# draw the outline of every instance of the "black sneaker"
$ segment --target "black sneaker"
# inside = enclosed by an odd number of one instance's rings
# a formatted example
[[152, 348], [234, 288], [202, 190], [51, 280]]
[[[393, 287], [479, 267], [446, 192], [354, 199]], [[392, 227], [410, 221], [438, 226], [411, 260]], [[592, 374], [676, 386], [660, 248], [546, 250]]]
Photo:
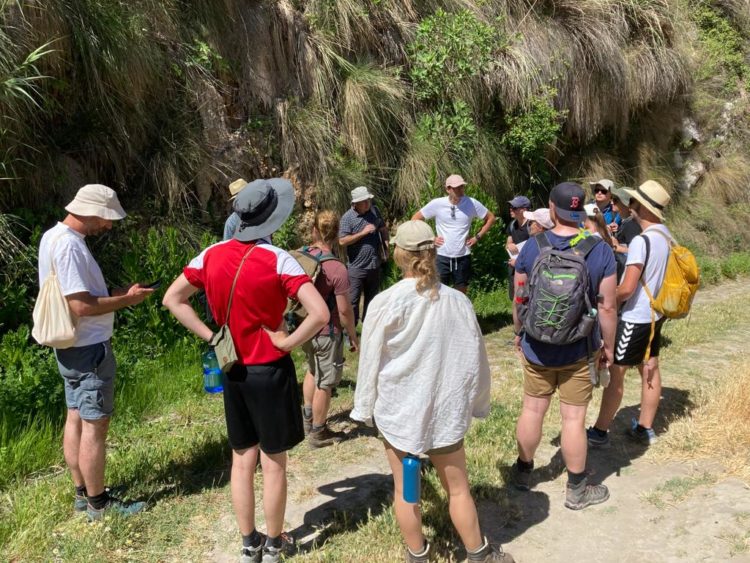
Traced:
[[518, 466], [517, 462], [513, 464], [511, 471], [511, 481], [515, 488], [522, 491], [530, 491], [532, 484], [532, 471], [522, 471]]
[[657, 441], [657, 436], [652, 428], [646, 428], [638, 429], [638, 420], [634, 418], [631, 421], [631, 427], [626, 432], [629, 438], [642, 445], [649, 446], [654, 445]]

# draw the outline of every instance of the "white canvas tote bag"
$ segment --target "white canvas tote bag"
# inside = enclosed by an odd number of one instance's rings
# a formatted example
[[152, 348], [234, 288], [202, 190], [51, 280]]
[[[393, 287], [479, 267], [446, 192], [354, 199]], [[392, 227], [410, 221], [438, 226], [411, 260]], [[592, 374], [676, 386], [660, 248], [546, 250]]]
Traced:
[[60, 237], [51, 244], [50, 259], [50, 270], [40, 289], [33, 312], [33, 323], [32, 336], [39, 344], [59, 349], [69, 348], [74, 344], [76, 336], [76, 325], [67, 300], [63, 294], [57, 276], [53, 256], [54, 247]]

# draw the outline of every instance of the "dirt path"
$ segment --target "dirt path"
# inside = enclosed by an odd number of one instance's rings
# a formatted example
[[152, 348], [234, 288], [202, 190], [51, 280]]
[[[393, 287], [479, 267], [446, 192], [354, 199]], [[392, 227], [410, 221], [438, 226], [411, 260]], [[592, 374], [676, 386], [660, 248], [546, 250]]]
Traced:
[[[613, 428], [613, 448], [590, 452], [589, 465], [596, 479], [604, 481], [612, 493], [609, 502], [577, 513], [564, 508], [565, 473], [559, 450], [559, 414], [554, 403], [545, 423], [545, 437], [536, 458], [538, 481], [531, 493], [509, 492], [505, 509], [484, 501], [479, 505], [482, 528], [491, 540], [501, 542], [520, 562], [595, 561], [749, 561], [750, 486], [737, 479], [726, 477], [719, 462], [666, 462], [662, 443], [648, 450], [628, 443], [619, 434], [636, 412], [639, 399], [638, 381], [631, 376], [626, 382], [626, 396]], [[662, 438], [669, 436], [669, 422], [686, 414], [694, 406], [701, 391], [724, 375], [721, 369], [739, 358], [750, 339], [750, 308], [750, 284], [744, 281], [728, 283], [699, 293], [694, 310], [694, 327], [678, 322], [664, 332], [671, 341], [662, 354], [664, 378], [663, 406], [655, 428]], [[297, 475], [290, 483], [288, 525], [303, 547], [323, 538], [342, 516], [357, 521], [368, 518], [368, 512], [388, 497], [390, 486], [389, 472], [378, 440], [373, 437], [360, 437], [353, 448], [337, 448], [333, 451], [305, 452], [290, 459], [290, 475]], [[487, 336], [496, 395], [517, 387], [520, 370], [509, 342], [512, 334], [508, 328]], [[236, 561], [235, 535], [219, 533], [210, 559], [217, 561]], [[229, 514], [216, 525], [222, 530], [233, 530], [233, 520]], [[598, 390], [587, 419], [593, 420], [598, 409]], [[317, 462], [330, 468], [326, 471], [315, 471]], [[332, 459], [338, 462], [330, 471]]]

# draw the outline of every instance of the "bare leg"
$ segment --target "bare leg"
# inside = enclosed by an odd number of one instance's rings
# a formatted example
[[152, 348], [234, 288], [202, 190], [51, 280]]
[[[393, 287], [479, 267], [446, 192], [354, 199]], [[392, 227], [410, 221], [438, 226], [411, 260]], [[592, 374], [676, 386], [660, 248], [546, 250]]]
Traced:
[[81, 435], [78, 459], [79, 469], [86, 487], [88, 496], [96, 496], [104, 493], [104, 476], [105, 470], [106, 440], [109, 423], [109, 417], [91, 421], [81, 420]]
[[424, 549], [425, 538], [422, 532], [422, 525], [420, 508], [419, 504], [406, 503], [403, 499], [403, 484], [402, 461], [405, 453], [386, 445], [386, 455], [392, 471], [394, 486], [394, 510], [396, 518], [407, 546], [414, 553], [419, 553]]
[[561, 446], [563, 456], [567, 469], [573, 473], [581, 473], [585, 470], [587, 453], [587, 439], [584, 425], [587, 405], [582, 406], [566, 404], [561, 402], [560, 407], [562, 419]]
[[639, 420], [639, 424], [646, 428], [652, 428], [653, 424], [660, 401], [662, 388], [658, 357], [650, 359], [645, 365], [639, 366], [639, 370], [642, 379], [641, 408]]
[[612, 365], [609, 369], [611, 379], [609, 385], [603, 390], [602, 401], [598, 417], [595, 426], [601, 430], [608, 430], [621, 404], [624, 392], [624, 378], [628, 367], [624, 366]]
[[525, 462], [529, 462], [533, 461], [535, 452], [541, 440], [543, 423], [544, 417], [550, 404], [551, 397], [534, 397], [524, 393], [522, 411], [518, 421], [516, 430], [519, 458]]
[[232, 455], [231, 484], [230, 482], [232, 502], [241, 535], [249, 535], [255, 527], [254, 475], [259, 450], [257, 445], [243, 450], [233, 450]]
[[475, 551], [483, 546], [483, 538], [481, 534], [476, 507], [470, 492], [466, 466], [465, 450], [463, 446], [461, 449], [453, 453], [429, 456], [436, 470], [443, 486], [449, 497], [449, 510], [452, 521], [467, 551]]
[[313, 402], [313, 396], [316, 388], [315, 383], [315, 379], [313, 375], [310, 371], [307, 371], [303, 383], [303, 392], [304, 406], [312, 406]]
[[274, 454], [267, 454], [261, 451], [261, 462], [263, 474], [263, 501], [267, 532], [268, 537], [277, 537], [282, 533], [283, 529], [287, 495], [287, 477], [286, 473], [287, 457], [286, 452]]
[[320, 389], [316, 388], [313, 397], [313, 426], [321, 426], [326, 423], [331, 397], [331, 389]]
[[82, 427], [82, 423], [77, 409], [68, 409], [64, 431], [63, 442], [64, 457], [67, 465], [70, 471], [73, 482], [76, 487], [80, 487], [84, 485], [84, 479], [79, 467], [79, 457]]

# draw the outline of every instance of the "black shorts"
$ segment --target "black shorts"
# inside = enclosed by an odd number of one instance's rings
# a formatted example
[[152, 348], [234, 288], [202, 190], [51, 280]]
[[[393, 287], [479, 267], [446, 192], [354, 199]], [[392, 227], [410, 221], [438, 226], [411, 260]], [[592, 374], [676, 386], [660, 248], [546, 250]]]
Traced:
[[[615, 355], [614, 364], [622, 366], [635, 366], [643, 363], [651, 332], [651, 323], [645, 323], [641, 324], [626, 322], [620, 319], [617, 326], [615, 345]], [[653, 338], [651, 342], [650, 357], [659, 357], [661, 341], [661, 331], [665, 318], [663, 317], [655, 323]]]
[[437, 267], [441, 282], [445, 285], [452, 285], [456, 288], [467, 287], [471, 276], [471, 256], [468, 255], [456, 258], [450, 258], [438, 255], [437, 258]]
[[259, 444], [262, 451], [269, 454], [281, 453], [292, 448], [304, 439], [304, 435], [299, 392], [294, 365], [290, 354], [273, 363], [247, 366], [235, 364], [228, 374], [223, 375], [223, 391], [226, 423], [230, 446], [235, 450], [242, 450]]

